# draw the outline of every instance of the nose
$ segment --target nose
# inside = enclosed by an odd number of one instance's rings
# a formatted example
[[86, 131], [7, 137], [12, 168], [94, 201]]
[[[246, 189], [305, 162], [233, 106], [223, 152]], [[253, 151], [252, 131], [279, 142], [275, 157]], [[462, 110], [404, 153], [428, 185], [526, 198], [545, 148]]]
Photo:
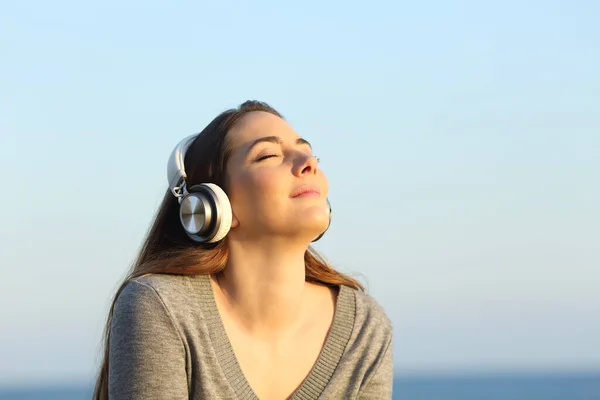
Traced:
[[318, 169], [318, 159], [314, 156], [303, 156], [299, 161], [296, 170], [296, 174], [299, 175], [316, 174]]

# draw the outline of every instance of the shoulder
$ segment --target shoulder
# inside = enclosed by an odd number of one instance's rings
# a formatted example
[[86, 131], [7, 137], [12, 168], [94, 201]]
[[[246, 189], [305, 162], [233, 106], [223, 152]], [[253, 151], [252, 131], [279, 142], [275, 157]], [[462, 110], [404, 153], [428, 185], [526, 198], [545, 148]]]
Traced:
[[158, 302], [174, 288], [178, 284], [174, 284], [174, 280], [167, 276], [157, 275], [144, 275], [144, 276], [128, 279], [122, 286], [117, 295], [115, 306], [116, 309], [127, 307], [139, 307], [145, 304]]
[[390, 319], [381, 304], [376, 299], [365, 292], [354, 290], [356, 302], [356, 315], [357, 321], [370, 326], [380, 332], [387, 337], [391, 337], [393, 329], [392, 323]]
[[194, 285], [198, 285], [201, 278], [197, 276], [184, 276], [161, 274], [148, 274], [138, 277], [129, 279], [123, 286], [118, 295], [115, 304], [115, 313], [121, 312], [132, 313], [130, 312], [140, 313], [146, 310], [152, 310], [155, 312], [160, 309], [168, 314], [177, 314], [179, 310], [187, 308], [195, 302], [194, 295], [200, 292]]
[[169, 292], [170, 285], [164, 283], [169, 280], [157, 275], [152, 276], [145, 276], [128, 279], [122, 286], [117, 295], [114, 306], [114, 311], [115, 317], [123, 315], [136, 316], [138, 319], [146, 314], [154, 314], [158, 308], [167, 311], [167, 307], [164, 300], [164, 294]]
[[362, 372], [362, 380], [358, 398], [380, 399], [392, 397], [393, 377], [393, 330], [392, 323], [381, 304], [371, 296], [363, 292], [355, 291], [356, 303], [356, 316], [353, 346], [360, 349], [354, 357], [355, 367]]
[[158, 293], [167, 296], [173, 292], [177, 292], [183, 287], [187, 285], [188, 278], [187, 276], [163, 274], [147, 274], [135, 278], [129, 279], [131, 280], [127, 283], [133, 286], [143, 286], [149, 288]]
[[111, 322], [112, 329], [111, 333], [128, 335], [146, 332], [163, 332], [184, 338], [184, 332], [190, 331], [195, 332], [202, 320], [202, 302], [207, 293], [204, 287], [211, 282], [203, 275], [189, 276], [158, 274], [149, 274], [129, 279], [122, 287], [115, 300]]
[[125, 282], [118, 293], [115, 301], [111, 319], [110, 338], [111, 351], [122, 353], [127, 349], [136, 349], [155, 337], [172, 340], [176, 343], [180, 343], [181, 336], [177, 330], [171, 309], [154, 286], [145, 279], [133, 278]]
[[[345, 347], [345, 351], [339, 366], [339, 370], [351, 375], [351, 381], [360, 383], [361, 391], [365, 390], [366, 385], [376, 377], [375, 382], [379, 379], [389, 380], [393, 369], [392, 355], [393, 351], [393, 329], [391, 321], [381, 304], [373, 297], [367, 293], [343, 286], [343, 295], [345, 299], [350, 298], [353, 302], [349, 302], [348, 313], [354, 317], [349, 339]], [[378, 389], [379, 396], [383, 393], [387, 393], [387, 389]], [[339, 385], [347, 385], [347, 380]], [[372, 398], [391, 398], [385, 397], [367, 397]], [[388, 382], [382, 385], [387, 388]]]
[[345, 288], [353, 293], [355, 301], [355, 319], [353, 332], [351, 340], [356, 344], [361, 344], [370, 349], [377, 347], [381, 351], [385, 351], [392, 341], [393, 333], [393, 326], [389, 317], [380, 303], [372, 296], [364, 292], [349, 288]]

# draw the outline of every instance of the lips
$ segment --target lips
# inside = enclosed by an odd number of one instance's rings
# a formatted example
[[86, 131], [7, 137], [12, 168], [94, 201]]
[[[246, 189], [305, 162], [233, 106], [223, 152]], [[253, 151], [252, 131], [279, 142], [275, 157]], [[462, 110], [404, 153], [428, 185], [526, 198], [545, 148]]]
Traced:
[[294, 190], [290, 196], [291, 198], [304, 197], [320, 197], [321, 195], [321, 191], [319, 187], [315, 185], [302, 185]]

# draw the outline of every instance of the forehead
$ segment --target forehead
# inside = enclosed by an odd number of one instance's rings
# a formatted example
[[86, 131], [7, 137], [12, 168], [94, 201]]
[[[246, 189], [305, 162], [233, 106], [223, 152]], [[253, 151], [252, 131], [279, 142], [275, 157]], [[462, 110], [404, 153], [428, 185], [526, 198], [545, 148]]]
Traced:
[[284, 141], [295, 141], [299, 136], [286, 121], [279, 117], [270, 113], [261, 111], [253, 111], [242, 117], [232, 128], [228, 134], [228, 141], [231, 148], [234, 153], [238, 151], [244, 151], [256, 140], [268, 136], [279, 136]]

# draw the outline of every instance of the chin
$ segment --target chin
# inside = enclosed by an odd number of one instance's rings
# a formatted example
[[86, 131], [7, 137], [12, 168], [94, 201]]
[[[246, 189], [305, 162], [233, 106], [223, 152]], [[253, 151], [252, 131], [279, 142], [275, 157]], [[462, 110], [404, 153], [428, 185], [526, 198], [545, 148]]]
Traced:
[[311, 235], [314, 232], [315, 237], [321, 233], [326, 230], [329, 224], [329, 210], [327, 206], [317, 206], [309, 207], [304, 210], [297, 225], [303, 228], [303, 230], [311, 231]]

